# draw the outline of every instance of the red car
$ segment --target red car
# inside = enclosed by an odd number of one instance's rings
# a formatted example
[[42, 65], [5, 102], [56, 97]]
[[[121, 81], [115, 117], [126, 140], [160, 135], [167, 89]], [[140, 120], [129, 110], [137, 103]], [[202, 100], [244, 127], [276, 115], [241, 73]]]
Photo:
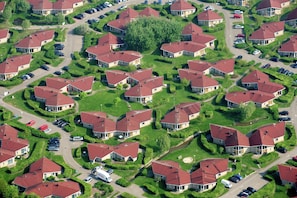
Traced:
[[292, 159], [292, 160], [297, 162], [297, 156], [294, 156]]
[[233, 17], [238, 19], [242, 18], [242, 15], [240, 14], [234, 14]]
[[244, 38], [245, 36], [245, 34], [237, 34], [236, 38], [237, 37], [239, 37]]
[[33, 126], [36, 122], [35, 120], [31, 120], [25, 125], [29, 126]]
[[48, 125], [45, 124], [41, 126], [40, 125], [39, 130], [44, 131], [47, 129], [48, 129]]

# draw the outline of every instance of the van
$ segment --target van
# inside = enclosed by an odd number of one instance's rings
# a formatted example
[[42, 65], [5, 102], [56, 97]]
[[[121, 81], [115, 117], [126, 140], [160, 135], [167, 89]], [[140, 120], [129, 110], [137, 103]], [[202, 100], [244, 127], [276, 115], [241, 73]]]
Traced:
[[110, 183], [112, 181], [112, 177], [111, 179], [110, 174], [105, 171], [101, 169], [100, 169], [96, 171], [95, 176], [97, 179], [100, 179], [108, 183]]
[[79, 136], [75, 136], [70, 139], [73, 141], [83, 141], [83, 137]]
[[223, 179], [222, 178], [221, 183], [227, 188], [232, 188], [232, 185], [230, 181]]

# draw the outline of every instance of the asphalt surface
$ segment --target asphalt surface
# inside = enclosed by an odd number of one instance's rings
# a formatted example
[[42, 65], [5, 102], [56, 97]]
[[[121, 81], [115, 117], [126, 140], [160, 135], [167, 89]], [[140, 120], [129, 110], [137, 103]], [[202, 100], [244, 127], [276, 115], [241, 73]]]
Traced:
[[[57, 67], [50, 67], [49, 71], [38, 69], [34, 71], [35, 77], [25, 81], [21, 84], [10, 89], [0, 87], [0, 104], [14, 113], [14, 115], [21, 116], [20, 122], [26, 123], [31, 120], [35, 120], [37, 122], [33, 127], [37, 128], [43, 124], [47, 123], [52, 130], [51, 134], [58, 131], [61, 135], [60, 151], [55, 153], [62, 155], [66, 163], [76, 170], [80, 173], [79, 178], [83, 179], [90, 175], [90, 170], [84, 169], [73, 159], [71, 150], [80, 146], [83, 142], [70, 142], [70, 134], [65, 132], [60, 128], [41, 118], [18, 109], [11, 105], [3, 102], [2, 99], [4, 92], [9, 91], [10, 96], [10, 100], [13, 100], [13, 93], [25, 89], [29, 84], [38, 79], [52, 73], [57, 70], [59, 70], [64, 66], [69, 65], [71, 61], [71, 54], [75, 51], [80, 51], [82, 47], [82, 36], [73, 35], [72, 30], [76, 27], [82, 24], [85, 24], [88, 19], [95, 18], [111, 10], [117, 10], [120, 6], [124, 5], [139, 4], [145, 1], [131, 0], [122, 3], [90, 15], [89, 14], [82, 20], [76, 20], [75, 24], [64, 25], [67, 31], [66, 41], [62, 43], [66, 46], [63, 50], [65, 56], [63, 62]], [[249, 54], [244, 50], [234, 48], [233, 43], [237, 34], [242, 33], [242, 30], [238, 29], [233, 29], [233, 22], [241, 22], [242, 19], [233, 19], [231, 11], [224, 10], [219, 6], [215, 4], [210, 4], [202, 3], [206, 5], [211, 5], [220, 12], [224, 14], [226, 26], [225, 33], [226, 42], [227, 46], [234, 55], [234, 58], [241, 54], [246, 61], [254, 60], [263, 64], [263, 65], [269, 63], [273, 66], [285, 67], [289, 70], [294, 72], [295, 70], [281, 63], [277, 63], [264, 59], [260, 59], [256, 56]], [[239, 184], [234, 184], [232, 189], [230, 189], [225, 195], [221, 196], [225, 198], [235, 197], [243, 189], [247, 188], [248, 186], [252, 186], [258, 190], [268, 182], [262, 179], [263, 173], [272, 166], [282, 163], [296, 154], [297, 148], [295, 149], [285, 154], [280, 154], [280, 158], [265, 168], [258, 170], [251, 175], [245, 178]], [[114, 183], [119, 176], [112, 174], [113, 181], [111, 184], [115, 190], [121, 193], [123, 192], [127, 192], [137, 197], [143, 197], [143, 190], [137, 185], [133, 184], [127, 188], [120, 187]], [[297, 104], [296, 98], [289, 109], [288, 107], [291, 116], [293, 125], [296, 126], [297, 114], [296, 108]], [[31, 29], [44, 29], [51, 28], [54, 26], [32, 26]], [[95, 183], [97, 180], [93, 180], [91, 184]], [[148, 1], [151, 3], [154, 1]]]

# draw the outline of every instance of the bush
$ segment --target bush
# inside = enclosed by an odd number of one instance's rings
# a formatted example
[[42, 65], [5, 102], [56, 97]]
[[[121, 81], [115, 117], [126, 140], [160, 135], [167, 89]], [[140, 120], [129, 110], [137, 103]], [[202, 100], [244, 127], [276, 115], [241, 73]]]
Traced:
[[208, 142], [208, 141], [205, 134], [200, 134], [200, 140], [204, 148], [208, 151], [213, 154], [216, 154], [217, 152], [216, 145]]
[[150, 184], [144, 184], [143, 186], [152, 194], [157, 195], [158, 193], [158, 189], [155, 189], [157, 188]]
[[136, 197], [126, 192], [123, 193], [119, 196], [122, 198], [136, 198]]
[[145, 156], [143, 162], [145, 164], [147, 164], [151, 159], [152, 161], [153, 155], [153, 149], [152, 148], [148, 148], [148, 146], [145, 150]]
[[130, 182], [123, 178], [121, 178], [117, 180], [116, 181], [115, 183], [123, 187], [127, 187], [132, 184], [130, 183], [132, 182]]
[[175, 93], [176, 91], [176, 86], [172, 84], [170, 84], [169, 87], [169, 92], [171, 93]]

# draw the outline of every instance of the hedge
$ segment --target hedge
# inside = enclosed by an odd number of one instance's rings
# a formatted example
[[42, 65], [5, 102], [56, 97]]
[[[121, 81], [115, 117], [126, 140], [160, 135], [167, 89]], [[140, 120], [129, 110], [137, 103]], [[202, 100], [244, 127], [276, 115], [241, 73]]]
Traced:
[[130, 182], [123, 178], [121, 178], [117, 180], [116, 181], [115, 183], [123, 187], [127, 187], [132, 184], [130, 183], [132, 182]]
[[145, 154], [143, 155], [145, 155], [143, 161], [144, 164], [146, 164], [150, 161], [152, 160], [154, 154], [153, 153], [153, 149], [152, 148], [148, 148], [148, 146], [145, 150]]
[[106, 164], [105, 166], [109, 168], [121, 170], [136, 170], [140, 168], [140, 165], [138, 164], [133, 164], [129, 165], [125, 164], [113, 164], [110, 162], [106, 161], [105, 160]]
[[101, 191], [102, 193], [100, 197], [107, 197], [114, 191], [113, 187], [109, 185], [102, 182], [98, 182], [94, 184], [94, 187]]
[[82, 193], [84, 193], [80, 195], [80, 198], [87, 198], [91, 197], [92, 186], [89, 184], [73, 176], [72, 178], [71, 176], [71, 180], [72, 180], [80, 184], [80, 186], [84, 187], [82, 189]]
[[123, 193], [119, 196], [122, 198], [136, 198], [136, 197], [126, 192]]
[[207, 139], [205, 134], [200, 134], [200, 141], [204, 148], [208, 151], [213, 154], [216, 154], [217, 152], [217, 146], [215, 144], [209, 143]]
[[152, 194], [157, 195], [158, 193], [158, 189], [152, 185], [150, 184], [144, 184], [143, 186]]

